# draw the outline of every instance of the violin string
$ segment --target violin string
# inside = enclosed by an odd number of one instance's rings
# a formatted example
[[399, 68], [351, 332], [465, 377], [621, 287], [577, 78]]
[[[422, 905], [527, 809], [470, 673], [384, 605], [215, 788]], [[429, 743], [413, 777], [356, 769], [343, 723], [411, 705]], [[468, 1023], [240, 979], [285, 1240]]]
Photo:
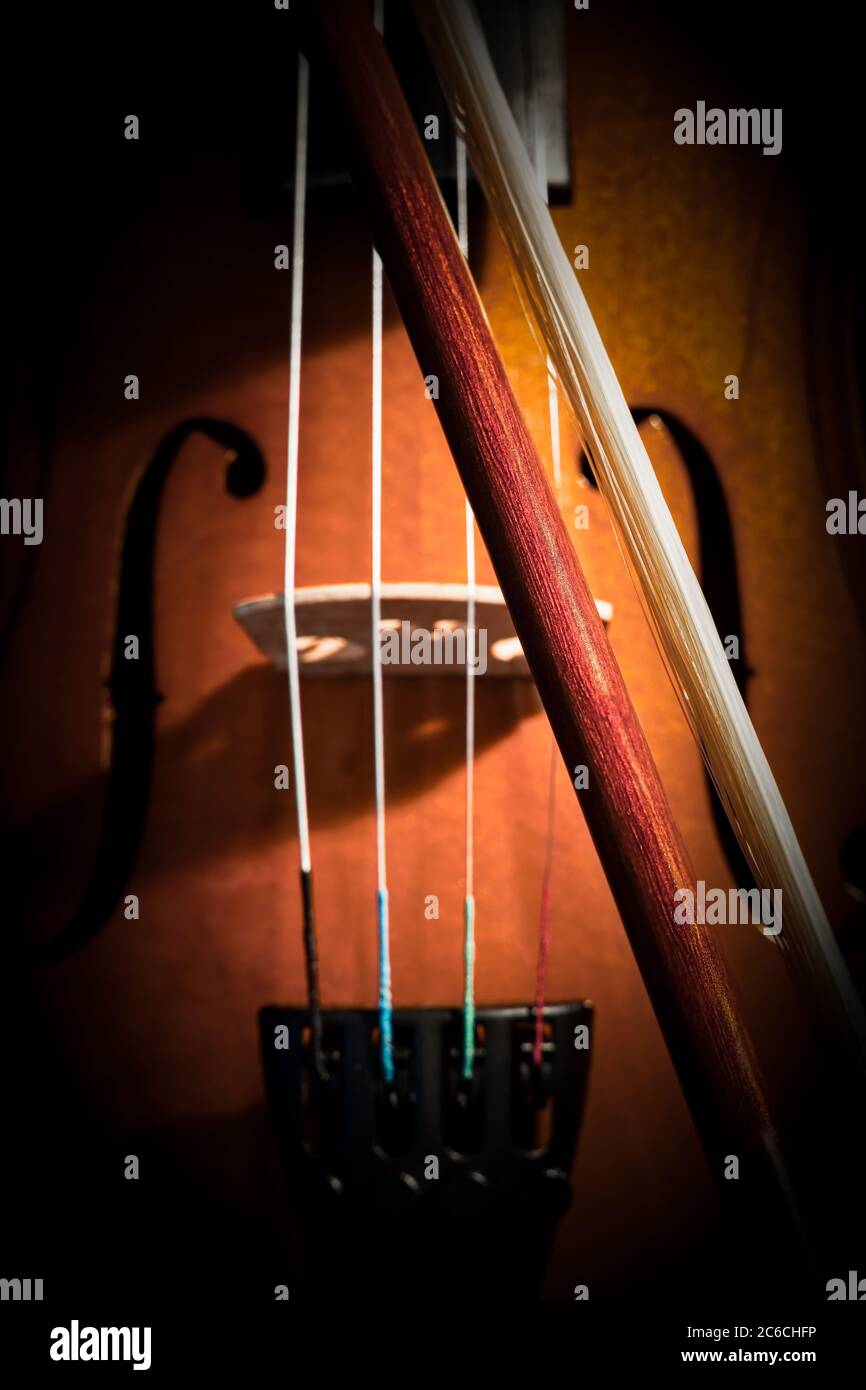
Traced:
[[[547, 972], [550, 948], [550, 909], [555, 833], [556, 779], [559, 760], [556, 739], [550, 735], [550, 765], [548, 782], [545, 856], [540, 901], [535, 1003], [535, 1030], [533, 1052], [534, 1065], [541, 1066], [543, 1053], [544, 1017]], [[548, 398], [552, 467], [555, 491], [558, 500], [560, 495], [561, 469], [559, 422], [559, 399], [554, 367], [548, 357]]]
[[[475, 909], [474, 886], [474, 782], [475, 760], [475, 683], [476, 673], [474, 665], [476, 616], [476, 572], [474, 515], [467, 499], [465, 505], [465, 532], [467, 588], [466, 635], [466, 728], [465, 766], [466, 788], [465, 811], [465, 887], [463, 920], [464, 932], [464, 978], [462, 1075], [465, 1080], [472, 1080], [475, 1062]], [[465, 142], [459, 132], [456, 139], [457, 230], [460, 247], [467, 261], [469, 254], [468, 229], [468, 174]]]
[[551, 739], [547, 803], [547, 819], [545, 841], [545, 859], [542, 877], [538, 940], [535, 999], [535, 1023], [533, 1053], [533, 1063], [537, 1068], [541, 1065], [543, 1057], [544, 1029], [544, 1014], [546, 991], [546, 980], [550, 948], [550, 907], [554, 841], [555, 804], [556, 800], [556, 776], [559, 763], [558, 751], [555, 741]]
[[[551, 734], [544, 863], [540, 898], [535, 1000], [535, 1022], [533, 1052], [533, 1065], [540, 1067], [543, 1059], [545, 998], [551, 939], [550, 910], [555, 834], [556, 776], [559, 760], [556, 740]], [[538, 92], [536, 59], [531, 44], [531, 26], [525, 35], [528, 45], [528, 110], [532, 155], [539, 189], [547, 203], [549, 194], [547, 171], [547, 152]], [[561, 494], [561, 462], [559, 416], [559, 397], [555, 367], [548, 353], [546, 360], [550, 448], [554, 491], [558, 502]]]
[[286, 505], [283, 600], [289, 694], [294, 789], [299, 848], [305, 966], [314, 1064], [318, 1076], [324, 1077], [321, 1006], [313, 899], [313, 887], [304, 754], [295, 601], [299, 442], [300, 391], [309, 92], [309, 70], [306, 58], [300, 53], [298, 60], [292, 251]]
[[[381, 258], [374, 247], [372, 257], [372, 543], [371, 570], [371, 638], [373, 701], [377, 879], [377, 909], [380, 1060], [384, 1079], [388, 1084], [394, 1082], [393, 1035], [393, 1019], [386, 851], [383, 674], [380, 656], [381, 612], [382, 488], [382, 332], [383, 286]], [[374, 7], [374, 25], [381, 36], [384, 32], [384, 0], [376, 0]]]

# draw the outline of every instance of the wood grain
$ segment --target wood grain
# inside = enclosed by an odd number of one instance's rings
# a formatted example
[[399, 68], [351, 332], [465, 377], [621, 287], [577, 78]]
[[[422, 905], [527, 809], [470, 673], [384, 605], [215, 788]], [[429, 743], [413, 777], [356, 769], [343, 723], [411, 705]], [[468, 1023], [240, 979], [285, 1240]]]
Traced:
[[314, 4], [314, 62], [324, 54], [342, 97], [353, 174], [423, 374], [439, 376], [438, 413], [567, 768], [587, 765], [590, 785], [578, 797], [716, 1178], [723, 1153], [763, 1150], [772, 1130], [763, 1089], [729, 981], [716, 946], [704, 928], [674, 925], [675, 890], [693, 885], [693, 875], [654, 764], [536, 450], [517, 405], [479, 299], [389, 59], [361, 0], [331, 0]]

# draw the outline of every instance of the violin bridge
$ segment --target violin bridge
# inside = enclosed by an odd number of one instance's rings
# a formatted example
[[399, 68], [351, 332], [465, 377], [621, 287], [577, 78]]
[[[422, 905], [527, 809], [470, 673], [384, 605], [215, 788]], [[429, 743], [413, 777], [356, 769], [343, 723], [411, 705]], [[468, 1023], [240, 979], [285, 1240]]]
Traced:
[[[499, 587], [488, 585], [475, 586], [475, 622], [467, 629], [468, 590], [466, 584], [388, 583], [381, 585], [380, 657], [385, 676], [466, 676], [467, 664], [480, 676], [530, 679], [530, 672]], [[369, 674], [372, 669], [371, 586], [364, 582], [297, 589], [295, 600], [300, 675], [307, 677], [327, 677]], [[233, 615], [259, 649], [281, 671], [287, 667], [283, 595], [270, 595], [237, 604]], [[596, 606], [606, 625], [613, 617], [612, 605], [597, 599]]]

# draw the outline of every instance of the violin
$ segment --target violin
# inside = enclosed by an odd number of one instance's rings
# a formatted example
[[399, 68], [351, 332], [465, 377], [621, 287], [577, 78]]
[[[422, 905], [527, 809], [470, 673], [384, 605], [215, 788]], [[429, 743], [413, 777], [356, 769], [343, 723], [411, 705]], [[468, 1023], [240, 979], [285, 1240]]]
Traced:
[[[37, 1250], [46, 1282], [101, 1291], [134, 1232], [140, 1293], [158, 1266], [169, 1303], [203, 1270], [263, 1300], [328, 1297], [337, 1269], [368, 1270], [372, 1296], [441, 1292], [600, 1300], [725, 1288], [740, 1260], [725, 1227], [746, 1230], [759, 1272], [815, 1297], [857, 1262], [843, 1182], [831, 1198], [810, 1172], [827, 1126], [855, 1096], [768, 935], [733, 921], [684, 937], [672, 919], [676, 887], [748, 891], [754, 881], [660, 656], [579, 427], [482, 188], [409, 8], [322, 0], [297, 15], [278, 5], [186, 37], [158, 15], [128, 78], [87, 58], [74, 105], [55, 37], [48, 107], [32, 115], [34, 149], [89, 150], [88, 161], [58, 160], [63, 205], [89, 209], [54, 265], [51, 191], [22, 170], [8, 499], [42, 499], [42, 541], [27, 548], [4, 509], [7, 837], [13, 952], [8, 1028], [26, 1062], [9, 1089], [24, 1144], [7, 1162], [22, 1203], [9, 1250]], [[856, 538], [828, 532], [825, 503], [858, 488], [860, 407], [850, 342], [853, 294], [819, 294], [836, 261], [835, 223], [821, 224], [802, 103], [762, 91], [760, 18], [747, 61], [724, 38], [712, 57], [702, 19], [682, 8], [481, 5], [486, 40], [550, 205], [549, 217], [592, 309], [629, 407], [787, 807], [847, 970], [861, 980], [864, 656]], [[712, 109], [785, 108], [781, 149], [677, 142], [675, 116], [700, 88]], [[68, 1155], [58, 1213], [39, 1214], [56, 1124]], [[179, 1212], [188, 1259], [165, 1270]], [[800, 1258], [803, 1223], [819, 1250]], [[91, 1238], [85, 1272], [69, 1256]]]

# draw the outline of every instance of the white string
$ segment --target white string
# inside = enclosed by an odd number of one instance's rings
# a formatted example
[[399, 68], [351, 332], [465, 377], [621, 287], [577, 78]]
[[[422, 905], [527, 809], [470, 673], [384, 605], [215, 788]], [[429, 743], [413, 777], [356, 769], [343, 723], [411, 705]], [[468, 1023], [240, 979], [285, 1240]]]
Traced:
[[[371, 584], [371, 639], [373, 699], [377, 877], [377, 926], [378, 930], [380, 1054], [384, 1079], [388, 1084], [394, 1081], [393, 1035], [389, 911], [386, 856], [384, 723], [383, 702], [383, 677], [380, 646], [381, 626], [382, 476], [382, 350], [383, 278], [381, 258], [374, 247], [372, 255], [372, 527]], [[374, 25], [381, 36], [384, 31], [384, 0], [374, 0]]]
[[374, 249], [372, 263], [372, 552], [371, 575], [371, 630], [374, 724], [375, 803], [376, 807], [377, 885], [380, 890], [386, 890], [385, 792], [383, 692], [383, 673], [380, 658], [381, 609], [382, 485], [382, 264], [380, 256]]
[[[551, 939], [550, 922], [550, 899], [553, 865], [556, 800], [556, 779], [559, 757], [555, 738], [550, 734], [550, 758], [547, 797], [547, 814], [545, 860], [542, 874], [535, 1004], [536, 1012], [533, 1057], [536, 1067], [542, 1064], [544, 1041], [544, 1010]], [[541, 195], [548, 203], [547, 148], [538, 93], [537, 57], [534, 50], [528, 55], [530, 68], [528, 112], [530, 121], [533, 162]], [[548, 353], [546, 360], [549, 427], [552, 471], [556, 503], [560, 506], [561, 488], [561, 460], [559, 418], [559, 399], [555, 367]]]
[[[474, 897], [474, 772], [475, 750], [475, 685], [476, 671], [469, 657], [475, 650], [476, 602], [476, 566], [474, 516], [468, 499], [465, 503], [465, 531], [467, 586], [466, 637], [466, 805], [465, 893], [468, 900]], [[468, 176], [465, 140], [458, 134], [456, 141], [457, 205], [457, 230], [459, 243], [464, 256], [468, 259]]]
[[[379, 659], [381, 628], [382, 462], [382, 313], [383, 275], [381, 258], [374, 247], [372, 255], [372, 563], [371, 586], [371, 628], [374, 722], [375, 801], [376, 811], [377, 885], [380, 892], [387, 892], [385, 820], [385, 795], [383, 681], [382, 665]], [[374, 24], [380, 35], [384, 33], [384, 0], [374, 0]]]
[[555, 493], [558, 502], [561, 494], [562, 473], [561, 468], [561, 451], [559, 421], [559, 397], [555, 365], [548, 356], [547, 363], [547, 371], [549, 418], [553, 480]]
[[291, 287], [290, 370], [287, 449], [286, 524], [284, 563], [283, 604], [287, 656], [294, 786], [301, 870], [309, 874], [311, 862], [301, 708], [295, 601], [295, 589], [302, 317], [304, 259], [304, 232], [307, 168], [309, 70], [306, 58], [299, 54], [298, 69]]
[[474, 517], [471, 507], [467, 501], [465, 507], [467, 586], [466, 641], [467, 668], [466, 673], [466, 852], [465, 891], [468, 898], [474, 896], [474, 778], [475, 756], [475, 682], [477, 673], [474, 664], [477, 646], [476, 631], [476, 583]]
[[[541, 104], [538, 98], [535, 58], [534, 52], [530, 57], [532, 69], [529, 91], [529, 111], [533, 152], [533, 160], [539, 191], [546, 205], [549, 199], [549, 187], [547, 169], [547, 148], [542, 116]], [[561, 456], [559, 418], [559, 399], [555, 366], [549, 354], [546, 359], [550, 439], [553, 480], [556, 497], [559, 503], [561, 491]]]
[[466, 144], [462, 135], [458, 134], [456, 138], [457, 211], [457, 231], [458, 239], [462, 253], [467, 260], [469, 255], [468, 240], [468, 178]]
[[[464, 1037], [462, 1075], [467, 1080], [473, 1076], [475, 1053], [475, 954], [474, 843], [475, 719], [475, 686], [476, 672], [473, 662], [476, 640], [476, 567], [474, 517], [470, 504], [465, 500], [465, 531], [467, 586], [466, 630], [465, 809], [464, 975], [463, 1033]], [[458, 133], [456, 140], [457, 220], [458, 239], [463, 255], [468, 260], [469, 251], [468, 230], [468, 171], [465, 139]]]

